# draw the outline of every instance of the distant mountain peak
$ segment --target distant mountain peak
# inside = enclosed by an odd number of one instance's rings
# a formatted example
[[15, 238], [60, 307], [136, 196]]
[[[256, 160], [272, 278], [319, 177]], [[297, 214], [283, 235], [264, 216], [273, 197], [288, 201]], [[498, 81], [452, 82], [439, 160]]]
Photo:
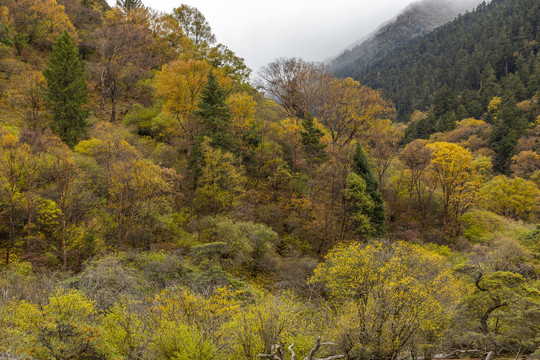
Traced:
[[421, 0], [410, 4], [405, 8], [394, 18], [384, 23], [372, 33], [349, 46], [339, 55], [330, 61], [330, 68], [337, 76], [351, 76], [355, 71], [382, 57], [397, 46], [417, 36], [423, 35], [452, 20], [459, 14], [471, 10], [481, 2], [480, 0]]

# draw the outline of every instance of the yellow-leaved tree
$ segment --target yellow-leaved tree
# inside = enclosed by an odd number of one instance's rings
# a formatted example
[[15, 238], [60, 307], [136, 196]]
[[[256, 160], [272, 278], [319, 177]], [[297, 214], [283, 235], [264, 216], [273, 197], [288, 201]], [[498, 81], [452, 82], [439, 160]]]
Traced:
[[244, 193], [244, 186], [245, 180], [244, 170], [231, 153], [224, 152], [220, 149], [215, 149], [210, 145], [211, 139], [206, 136], [200, 146], [201, 152], [203, 156], [203, 162], [201, 174], [198, 178], [198, 186], [195, 192], [194, 206], [202, 212], [210, 213], [214, 215], [224, 211], [230, 211], [236, 206], [238, 201]]
[[540, 191], [534, 182], [517, 177], [510, 179], [503, 175], [495, 177], [483, 186], [480, 190], [484, 200], [484, 206], [488, 209], [500, 215], [512, 218], [515, 220], [519, 219], [529, 221], [534, 221], [538, 216], [538, 212], [540, 208]]
[[443, 142], [438, 142], [426, 145], [433, 151], [433, 156], [431, 160], [431, 173], [435, 182], [440, 190], [443, 208], [443, 225], [446, 230], [451, 223], [456, 232], [459, 228], [459, 219], [476, 201], [481, 181], [472, 155], [470, 151], [456, 144]]
[[423, 336], [425, 346], [439, 340], [448, 321], [459, 295], [458, 288], [446, 259], [421, 247], [401, 242], [390, 244], [376, 242], [366, 245], [358, 243], [338, 247], [331, 251], [324, 262], [317, 267], [309, 283], [320, 283], [331, 300], [335, 302], [338, 312], [338, 317], [335, 331], [342, 351], [350, 358], [361, 359], [396, 359], [410, 342]]

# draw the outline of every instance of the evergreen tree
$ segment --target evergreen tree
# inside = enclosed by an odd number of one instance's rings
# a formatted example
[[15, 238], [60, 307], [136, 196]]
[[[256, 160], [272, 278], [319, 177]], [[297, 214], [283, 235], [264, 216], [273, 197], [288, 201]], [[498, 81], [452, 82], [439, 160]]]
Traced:
[[84, 73], [84, 64], [79, 55], [78, 49], [74, 40], [68, 32], [64, 31], [57, 40], [47, 61], [47, 67], [43, 72], [45, 77], [47, 86], [46, 93], [47, 104], [52, 114], [51, 130], [56, 134], [69, 146], [74, 146], [85, 132], [88, 126], [87, 120], [89, 113], [84, 107], [88, 100], [88, 91], [87, 84]]
[[212, 70], [208, 75], [208, 81], [201, 93], [201, 99], [198, 105], [198, 109], [194, 113], [200, 117], [200, 122], [202, 126], [202, 132], [201, 137], [206, 136], [210, 138], [212, 147], [221, 149], [225, 151], [230, 151], [234, 150], [236, 144], [230, 132], [231, 122], [231, 112], [229, 107], [226, 102], [228, 94], [228, 90], [221, 88]]
[[516, 103], [514, 99], [506, 97], [503, 101], [500, 109], [497, 114], [490, 138], [490, 147], [495, 153], [493, 160], [493, 169], [497, 172], [507, 175], [510, 173], [510, 167], [511, 159], [515, 154], [518, 141], [526, 127], [526, 120], [523, 116], [523, 111], [516, 107]]
[[198, 110], [194, 111], [195, 115], [199, 116], [199, 122], [202, 128], [202, 132], [195, 140], [189, 159], [189, 164], [196, 181], [201, 171], [201, 166], [202, 154], [200, 146], [204, 138], [207, 137], [211, 140], [210, 144], [213, 148], [222, 150], [225, 152], [233, 152], [236, 148], [236, 143], [230, 132], [231, 122], [231, 112], [229, 107], [226, 102], [228, 94], [228, 91], [220, 86], [212, 70], [208, 73], [208, 80], [206, 85], [201, 92], [201, 99], [198, 105]]
[[143, 4], [141, 0], [117, 0], [117, 5], [123, 8], [128, 11], [135, 9], [139, 7], [143, 7]]
[[[324, 135], [322, 131], [315, 127], [313, 115], [308, 114], [306, 119], [303, 120], [302, 124], [303, 130], [299, 131], [302, 138], [302, 143], [308, 167], [308, 176], [307, 192], [308, 203], [311, 199], [311, 181], [312, 167], [315, 165], [324, 161], [326, 156], [323, 150], [326, 146], [320, 142], [321, 137]], [[310, 209], [308, 206], [308, 214], [307, 212], [308, 222], [310, 219]]]
[[353, 172], [363, 178], [366, 184], [366, 191], [373, 202], [373, 206], [367, 215], [370, 217], [372, 227], [375, 231], [375, 235], [381, 237], [385, 235], [387, 230], [385, 222], [386, 218], [384, 202], [380, 193], [378, 190], [378, 184], [369, 167], [368, 161], [359, 142], [357, 144], [354, 156]]
[[326, 145], [322, 144], [320, 140], [324, 134], [323, 131], [315, 127], [313, 115], [308, 114], [307, 118], [302, 121], [303, 130], [299, 131], [302, 138], [302, 143], [304, 150], [306, 159], [309, 165], [320, 163], [324, 161], [327, 155], [323, 151]]

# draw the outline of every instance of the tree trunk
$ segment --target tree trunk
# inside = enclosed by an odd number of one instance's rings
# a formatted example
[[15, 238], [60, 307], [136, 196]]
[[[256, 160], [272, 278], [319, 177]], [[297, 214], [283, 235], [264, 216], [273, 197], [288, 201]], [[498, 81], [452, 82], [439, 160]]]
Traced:
[[62, 226], [62, 245], [63, 265], [63, 269], [66, 270], [67, 266], [67, 255], [66, 236], [66, 223], [65, 219], [64, 210], [62, 210], [62, 220], [61, 218]]

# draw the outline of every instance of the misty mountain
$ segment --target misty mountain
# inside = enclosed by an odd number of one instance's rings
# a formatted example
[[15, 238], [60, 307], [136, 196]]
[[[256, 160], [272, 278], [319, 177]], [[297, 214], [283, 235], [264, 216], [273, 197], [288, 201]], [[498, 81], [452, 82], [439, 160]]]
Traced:
[[422, 0], [409, 5], [395, 18], [383, 24], [371, 34], [355, 43], [330, 62], [331, 71], [342, 77], [351, 76], [372, 62], [382, 58], [394, 48], [417, 36], [423, 35], [452, 20], [459, 14], [473, 9], [481, 1], [477, 0]]

